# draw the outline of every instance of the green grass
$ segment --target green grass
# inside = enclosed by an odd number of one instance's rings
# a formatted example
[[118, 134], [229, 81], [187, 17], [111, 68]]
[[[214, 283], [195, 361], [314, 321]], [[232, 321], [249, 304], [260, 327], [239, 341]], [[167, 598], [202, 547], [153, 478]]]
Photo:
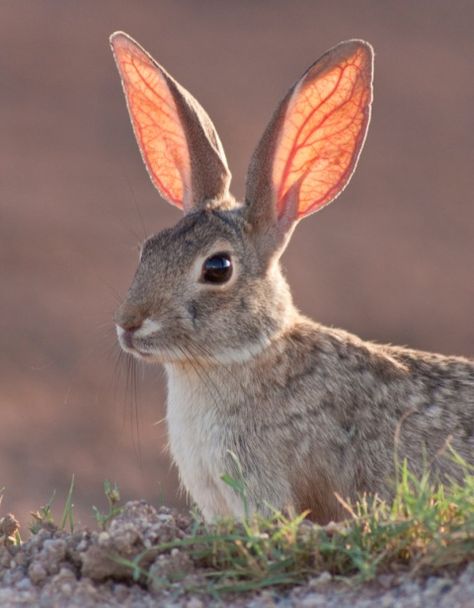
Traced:
[[[33, 534], [37, 533], [43, 526], [48, 525], [56, 526], [52, 510], [52, 506], [55, 499], [55, 493], [54, 491], [51, 497], [47, 504], [42, 506], [36, 511], [31, 513], [32, 519], [29, 528]], [[75, 525], [74, 518], [74, 512], [73, 497], [75, 485], [75, 476], [73, 473], [62, 513], [60, 522], [58, 528], [64, 531], [69, 523], [69, 531], [73, 534]]]
[[96, 521], [100, 529], [104, 530], [112, 519], [121, 513], [122, 509], [120, 506], [120, 492], [117, 484], [106, 480], [104, 483], [104, 493], [107, 500], [108, 506], [107, 512], [103, 513], [96, 507], [94, 505], [92, 508]]
[[[362, 497], [356, 505], [345, 505], [349, 516], [346, 521], [324, 527], [313, 525], [304, 520], [305, 513], [291, 519], [277, 512], [271, 519], [256, 517], [243, 522], [223, 521], [210, 528], [196, 520], [192, 534], [186, 538], [159, 545], [140, 554], [132, 561], [122, 560], [121, 563], [129, 566], [134, 579], [139, 580], [149, 576], [146, 570], [141, 568], [141, 562], [149, 563], [150, 557], [177, 548], [187, 553], [197, 567], [204, 568], [209, 582], [206, 591], [216, 593], [246, 591], [272, 586], [287, 586], [297, 584], [326, 571], [337, 577], [359, 582], [372, 580], [378, 573], [400, 571], [416, 574], [434, 573], [447, 568], [455, 568], [474, 559], [474, 476], [468, 470], [466, 463], [462, 463], [466, 471], [463, 484], [433, 484], [426, 474], [420, 480], [411, 475], [405, 463], [401, 468], [395, 499], [391, 505], [375, 498]], [[243, 492], [239, 482], [224, 478], [239, 493]]]
[[[184, 537], [151, 547], [130, 559], [117, 555], [111, 557], [129, 570], [131, 579], [145, 584], [152, 577], [147, 568], [159, 554], [169, 554], [175, 548], [188, 557], [201, 582], [192, 590], [218, 595], [227, 592], [240, 592], [270, 587], [295, 585], [327, 571], [333, 576], [353, 582], [367, 581], [384, 572], [407, 572], [413, 575], [435, 573], [448, 568], [456, 568], [474, 559], [474, 476], [472, 468], [457, 459], [465, 471], [464, 483], [436, 484], [426, 474], [420, 479], [412, 475], [405, 462], [401, 467], [394, 501], [391, 505], [377, 498], [364, 496], [354, 506], [343, 503], [348, 514], [345, 521], [323, 527], [305, 521], [305, 513], [290, 518], [276, 511], [271, 518], [249, 517], [243, 522], [224, 520], [207, 527], [196, 514], [188, 534]], [[104, 487], [109, 509], [104, 513], [94, 509], [98, 526], [102, 531], [121, 511], [118, 487], [106, 482]], [[73, 477], [65, 503], [60, 528], [74, 530], [72, 497], [74, 486]], [[51, 502], [34, 514], [33, 533], [42, 525], [52, 523]], [[224, 476], [223, 480], [237, 492], [247, 507], [244, 483]], [[180, 575], [176, 574], [154, 580], [154, 585], [175, 588]]]

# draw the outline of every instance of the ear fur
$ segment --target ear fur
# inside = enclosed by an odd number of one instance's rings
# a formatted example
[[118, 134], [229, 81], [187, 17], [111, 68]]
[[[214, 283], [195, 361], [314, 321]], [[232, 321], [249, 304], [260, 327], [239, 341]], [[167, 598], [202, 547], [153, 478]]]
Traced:
[[190, 93], [180, 85], [136, 42], [124, 32], [115, 32], [109, 39], [120, 75], [130, 117], [139, 148], [152, 182], [166, 200], [187, 212], [205, 205], [207, 201], [223, 199], [227, 196], [231, 177], [222, 145], [215, 129], [208, 115]]
[[373, 49], [368, 43], [357, 39], [341, 43], [326, 53], [308, 69], [290, 90], [275, 112], [252, 158], [248, 172], [246, 194], [247, 216], [251, 225], [276, 247], [283, 247], [296, 223], [301, 218], [320, 209], [338, 196], [347, 184], [354, 170], [364, 142], [369, 121], [372, 95]]

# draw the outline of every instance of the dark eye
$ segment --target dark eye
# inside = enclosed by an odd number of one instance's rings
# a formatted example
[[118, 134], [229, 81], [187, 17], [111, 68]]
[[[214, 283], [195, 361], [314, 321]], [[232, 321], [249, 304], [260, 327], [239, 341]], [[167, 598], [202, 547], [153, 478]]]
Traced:
[[206, 259], [203, 265], [202, 272], [202, 280], [209, 283], [220, 284], [227, 282], [230, 278], [232, 274], [232, 262], [229, 254], [225, 253], [218, 253]]

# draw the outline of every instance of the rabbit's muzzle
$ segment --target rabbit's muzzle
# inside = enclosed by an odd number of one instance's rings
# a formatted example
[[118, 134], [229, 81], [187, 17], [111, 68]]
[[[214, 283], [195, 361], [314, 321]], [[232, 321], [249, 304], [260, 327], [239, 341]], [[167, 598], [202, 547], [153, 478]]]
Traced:
[[116, 326], [121, 328], [125, 332], [129, 332], [132, 334], [137, 330], [141, 328], [144, 320], [146, 316], [143, 311], [135, 307], [126, 306], [126, 302], [124, 302], [117, 311], [114, 318]]
[[134, 348], [133, 341], [133, 337], [136, 329], [140, 328], [139, 327], [131, 329], [127, 329], [119, 328], [120, 332], [119, 333], [119, 338], [120, 342], [124, 344], [127, 348], [132, 349]]

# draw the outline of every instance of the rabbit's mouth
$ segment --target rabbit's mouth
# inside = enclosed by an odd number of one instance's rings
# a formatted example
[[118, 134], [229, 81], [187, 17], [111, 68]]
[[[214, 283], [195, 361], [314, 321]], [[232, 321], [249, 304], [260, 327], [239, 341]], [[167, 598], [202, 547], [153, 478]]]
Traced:
[[119, 343], [122, 350], [130, 354], [139, 359], [147, 359], [152, 358], [152, 354], [143, 350], [141, 350], [133, 344], [128, 336], [119, 337]]
[[155, 358], [155, 353], [150, 352], [146, 347], [140, 344], [140, 340], [143, 339], [143, 331], [142, 327], [138, 328], [134, 327], [130, 328], [126, 328], [116, 325], [117, 337], [122, 350], [140, 359], [146, 360]]
[[152, 359], [153, 355], [152, 354], [148, 352], [142, 351], [136, 348], [133, 348], [128, 351], [129, 352], [136, 357], [143, 360]]
[[120, 340], [119, 340], [122, 350], [131, 355], [137, 359], [149, 363], [162, 363], [168, 359], [160, 353], [154, 351], [152, 352], [141, 349], [139, 346], [130, 345], [126, 345]]
[[116, 324], [117, 337], [119, 344], [122, 350], [140, 360], [149, 363], [167, 363], [176, 359], [176, 354], [170, 350], [157, 348], [156, 345], [151, 345], [150, 341], [153, 337], [150, 332], [152, 323], [154, 324], [152, 329], [156, 330], [158, 323], [156, 322], [145, 323], [139, 328], [134, 328], [126, 329]]

